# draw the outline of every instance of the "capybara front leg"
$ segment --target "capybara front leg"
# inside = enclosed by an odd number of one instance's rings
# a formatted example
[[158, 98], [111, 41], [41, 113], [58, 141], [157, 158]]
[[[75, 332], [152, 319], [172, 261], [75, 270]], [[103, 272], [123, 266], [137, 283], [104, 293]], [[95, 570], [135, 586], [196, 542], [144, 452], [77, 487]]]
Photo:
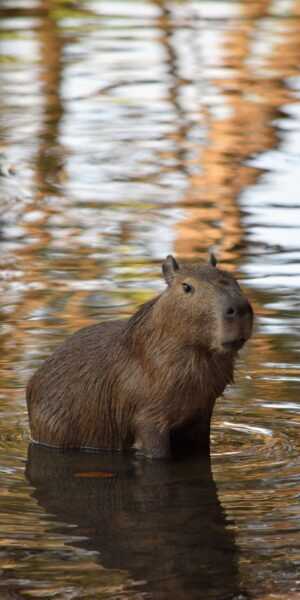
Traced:
[[210, 449], [210, 419], [204, 419], [202, 422], [194, 424], [190, 428], [188, 432], [188, 437], [195, 451], [206, 453], [209, 453]]
[[160, 459], [162, 458], [170, 458], [170, 436], [169, 431], [160, 432], [156, 427], [149, 425], [139, 424], [137, 430], [136, 441], [134, 446], [138, 453], [150, 458]]
[[171, 440], [172, 452], [177, 456], [195, 454], [209, 455], [210, 449], [210, 419], [205, 419], [205, 420], [184, 426], [171, 432]]

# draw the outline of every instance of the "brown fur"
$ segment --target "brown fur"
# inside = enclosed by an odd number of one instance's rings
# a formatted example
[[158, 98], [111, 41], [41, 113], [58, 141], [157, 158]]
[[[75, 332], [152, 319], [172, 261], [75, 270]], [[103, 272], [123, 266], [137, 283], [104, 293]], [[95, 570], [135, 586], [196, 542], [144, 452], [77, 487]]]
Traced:
[[[193, 444], [197, 447], [209, 448], [210, 419], [215, 401], [233, 379], [234, 361], [237, 349], [250, 337], [252, 325], [252, 310], [233, 277], [211, 265], [202, 266], [194, 265], [179, 267], [174, 258], [169, 256], [162, 266], [168, 286], [164, 293], [142, 306], [129, 320], [111, 321], [84, 328], [68, 338], [39, 369], [28, 384], [27, 399], [32, 437], [35, 442], [63, 448], [128, 449], [134, 447], [144, 454], [154, 457], [167, 457], [173, 447]], [[187, 283], [193, 291], [185, 291]]]

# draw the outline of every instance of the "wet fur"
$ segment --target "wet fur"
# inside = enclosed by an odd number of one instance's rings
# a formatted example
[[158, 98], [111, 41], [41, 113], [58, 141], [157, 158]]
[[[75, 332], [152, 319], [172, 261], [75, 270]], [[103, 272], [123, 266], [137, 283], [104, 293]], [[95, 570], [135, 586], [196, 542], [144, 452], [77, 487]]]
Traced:
[[[209, 450], [210, 420], [215, 401], [233, 379], [235, 351], [222, 351], [224, 341], [242, 335], [246, 340], [251, 335], [252, 310], [236, 282], [230, 275], [211, 266], [192, 266], [180, 270], [174, 258], [169, 256], [162, 267], [168, 286], [164, 293], [143, 305], [129, 320], [110, 321], [85, 328], [70, 336], [36, 372], [27, 386], [27, 400], [32, 439], [38, 443], [63, 448], [127, 450], [133, 448], [151, 457], [168, 457], [171, 452], [188, 448]], [[189, 299], [184, 295], [182, 282], [187, 277], [196, 287]], [[239, 316], [232, 320], [224, 319], [223, 312], [233, 305], [239, 310]]]
[[33, 377], [28, 385], [27, 396], [32, 435], [34, 441], [57, 447], [122, 449], [130, 448], [135, 440], [139, 422], [151, 423], [161, 432], [165, 430], [174, 431], [186, 425], [209, 420], [215, 400], [233, 378], [233, 354], [209, 353], [200, 348], [181, 347], [177, 339], [164, 338], [161, 330], [157, 330], [151, 316], [157, 298], [142, 306], [138, 312], [128, 321], [110, 321], [82, 329], [66, 340], [42, 366]]

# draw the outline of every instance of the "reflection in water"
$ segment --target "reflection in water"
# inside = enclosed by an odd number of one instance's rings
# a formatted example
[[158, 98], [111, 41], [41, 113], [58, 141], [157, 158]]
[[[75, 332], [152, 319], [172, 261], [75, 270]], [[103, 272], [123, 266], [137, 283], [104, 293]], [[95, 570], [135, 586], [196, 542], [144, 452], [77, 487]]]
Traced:
[[[237, 201], [242, 191], [255, 183], [263, 172], [254, 168], [246, 161], [257, 154], [273, 148], [278, 142], [274, 121], [281, 114], [279, 110], [283, 102], [288, 102], [290, 98], [285, 82], [282, 77], [280, 60], [283, 50], [280, 38], [273, 41], [270, 50], [264, 40], [266, 33], [264, 22], [273, 3], [271, 0], [266, 0], [256, 4], [244, 3], [241, 8], [241, 21], [233, 19], [226, 24], [222, 60], [213, 53], [208, 62], [209, 84], [214, 86], [219, 96], [212, 104], [209, 89], [204, 89], [202, 101], [205, 107], [206, 121], [209, 125], [205, 146], [201, 147], [197, 159], [202, 171], [190, 177], [188, 189], [183, 200], [189, 207], [186, 220], [178, 224], [179, 235], [176, 240], [176, 252], [191, 257], [199, 248], [199, 233], [204, 239], [201, 245], [209, 249], [213, 243], [219, 250], [220, 256], [229, 261], [237, 260], [245, 245], [245, 232], [242, 227], [243, 214]], [[257, 61], [263, 64], [263, 78], [257, 74]]]
[[[299, 111], [300, 17], [298, 0], [186, 2], [180, 3], [82, 0], [76, 4], [58, 0], [2, 0], [0, 8], [0, 283], [1, 294], [0, 421], [0, 565], [3, 575], [0, 583], [15, 596], [46, 597], [49, 591], [68, 598], [113, 598], [149, 594], [162, 584], [141, 569], [142, 557], [134, 554], [134, 545], [147, 554], [160, 578], [163, 568], [172, 576], [163, 579], [163, 591], [176, 584], [180, 595], [184, 581], [190, 597], [196, 596], [204, 570], [194, 571], [197, 561], [206, 566], [209, 587], [215, 574], [218, 593], [224, 565], [229, 596], [245, 589], [254, 599], [277, 592], [277, 598], [292, 598], [300, 588], [299, 577], [299, 346]], [[158, 468], [134, 463], [127, 469], [117, 457], [117, 479], [72, 477], [72, 456], [57, 456], [53, 464], [46, 451], [35, 451], [43, 458], [30, 460], [28, 473], [34, 482], [34, 497], [24, 477], [28, 432], [23, 387], [33, 369], [67, 333], [91, 322], [128, 314], [160, 288], [159, 271], [162, 258], [171, 251], [186, 259], [204, 258], [213, 244], [228, 269], [238, 272], [256, 307], [257, 333], [241, 359], [236, 386], [217, 402], [213, 426], [213, 470], [227, 526], [207, 467], [205, 476], [191, 463]], [[82, 505], [89, 490], [121, 503], [115, 512], [101, 506], [112, 522], [104, 524], [105, 544], [92, 520], [97, 508], [89, 496], [92, 509], [84, 522]], [[84, 470], [99, 469], [99, 458], [77, 457]], [[151, 528], [156, 528], [154, 543], [171, 556], [160, 564], [160, 551], [151, 553]], [[124, 544], [131, 523], [135, 523], [125, 559]], [[55, 488], [68, 497], [68, 512], [61, 504]], [[43, 478], [42, 465], [57, 486]], [[115, 537], [119, 542], [123, 556], [113, 546]], [[205, 511], [209, 514], [206, 533], [203, 522]], [[145, 527], [145, 549], [139, 532]], [[209, 549], [204, 556], [202, 534]], [[157, 509], [160, 502], [171, 511]]]
[[[209, 461], [169, 462], [134, 461], [119, 455], [82, 455], [74, 453], [59, 454], [47, 449], [31, 446], [28, 454], [27, 476], [34, 487], [33, 494], [41, 507], [63, 524], [56, 527], [56, 531], [68, 537], [70, 524], [74, 526], [72, 545], [82, 547], [89, 551], [97, 551], [97, 559], [106, 570], [127, 572], [131, 580], [122, 591], [129, 598], [153, 597], [162, 599], [209, 598], [216, 600], [231, 597], [239, 592], [237, 554], [232, 534], [227, 530], [223, 511], [218, 500]], [[67, 567], [63, 577], [68, 579]]]

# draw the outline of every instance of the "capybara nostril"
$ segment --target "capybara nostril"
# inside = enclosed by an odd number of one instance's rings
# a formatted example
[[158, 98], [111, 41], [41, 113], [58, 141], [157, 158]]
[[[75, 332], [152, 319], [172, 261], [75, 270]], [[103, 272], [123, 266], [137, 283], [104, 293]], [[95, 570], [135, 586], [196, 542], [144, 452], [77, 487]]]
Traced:
[[224, 311], [224, 315], [225, 319], [232, 320], [237, 318], [241, 318], [245, 316], [252, 315], [252, 309], [250, 304], [247, 299], [241, 297], [237, 299], [234, 304], [230, 301], [229, 305], [225, 306]]
[[225, 317], [229, 318], [233, 318], [237, 316], [238, 312], [237, 309], [231, 306], [226, 310], [225, 315]]

